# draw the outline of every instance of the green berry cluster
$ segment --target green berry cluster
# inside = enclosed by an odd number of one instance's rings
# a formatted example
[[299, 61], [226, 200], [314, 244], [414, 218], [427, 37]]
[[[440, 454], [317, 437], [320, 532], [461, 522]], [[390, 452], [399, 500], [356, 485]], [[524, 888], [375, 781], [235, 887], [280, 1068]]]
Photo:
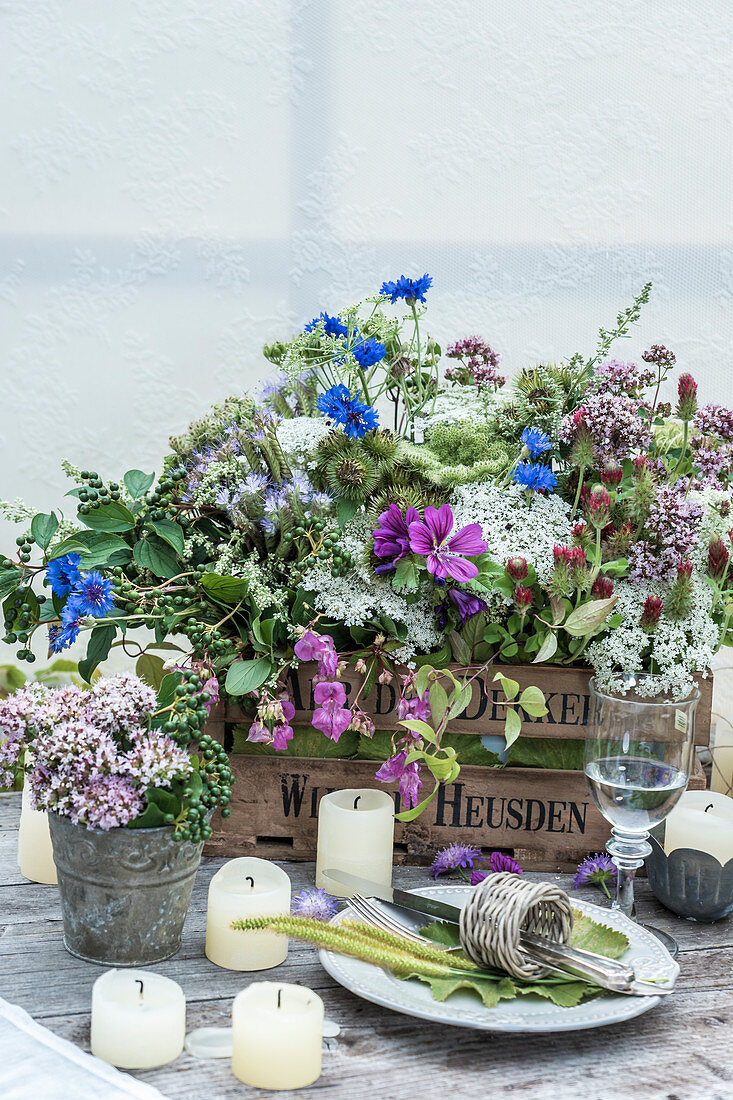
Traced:
[[79, 508], [79, 513], [85, 515], [102, 506], [120, 500], [120, 487], [118, 483], [112, 481], [106, 486], [95, 471], [82, 470], [80, 476], [83, 485], [78, 490]]
[[[34, 540], [30, 534], [25, 534], [16, 537], [16, 544], [19, 549], [19, 560], [25, 564], [30, 561], [32, 548]], [[12, 567], [13, 564], [10, 560], [4, 563], [8, 567]]]
[[331, 574], [335, 577], [345, 576], [353, 566], [353, 555], [340, 545], [340, 531], [336, 528], [329, 528], [325, 520], [317, 520], [312, 522], [307, 522], [307, 526], [299, 525], [294, 528], [293, 534], [300, 543], [299, 547], [304, 553], [299, 554], [300, 562], [303, 568], [314, 558], [320, 563], [330, 568]]
[[180, 483], [186, 476], [184, 469], [176, 468], [169, 471], [167, 475], [160, 479], [154, 490], [147, 494], [146, 501], [149, 508], [149, 518], [154, 521], [166, 518], [175, 518], [185, 529], [188, 525], [188, 519], [180, 512], [179, 503], [179, 495]]
[[[8, 644], [20, 644], [22, 648], [17, 651], [16, 656], [18, 660], [30, 663], [35, 662], [36, 658], [32, 651], [26, 647], [34, 627], [31, 621], [33, 609], [28, 600], [29, 589], [19, 591], [11, 601], [5, 605], [5, 615], [4, 624], [5, 634], [2, 640]], [[45, 595], [40, 595], [36, 598], [39, 603], [44, 603], [46, 599]]]

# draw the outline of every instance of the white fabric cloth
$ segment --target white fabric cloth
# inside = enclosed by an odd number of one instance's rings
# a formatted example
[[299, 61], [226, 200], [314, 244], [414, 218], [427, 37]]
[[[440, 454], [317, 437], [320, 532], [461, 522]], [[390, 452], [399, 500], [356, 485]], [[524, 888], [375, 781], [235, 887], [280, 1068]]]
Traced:
[[68, 1041], [57, 1036], [36, 1022], [22, 1009], [0, 998], [0, 1095], [3, 1100], [110, 1100], [164, 1100], [163, 1094], [156, 1089], [82, 1051]]

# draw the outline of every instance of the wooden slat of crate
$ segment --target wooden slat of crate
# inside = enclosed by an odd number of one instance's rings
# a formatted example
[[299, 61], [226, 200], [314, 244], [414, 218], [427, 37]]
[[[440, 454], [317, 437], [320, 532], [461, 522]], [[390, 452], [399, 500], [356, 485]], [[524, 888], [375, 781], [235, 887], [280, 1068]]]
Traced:
[[[549, 714], [538, 718], [523, 715], [522, 737], [583, 739], [590, 710], [589, 681], [592, 671], [560, 666], [507, 666], [499, 666], [503, 674], [518, 681], [521, 690], [534, 684], [544, 692]], [[450, 723], [449, 730], [455, 734], [503, 735], [505, 708], [498, 703], [503, 696], [498, 687], [487, 694], [478, 682], [474, 689], [474, 699], [465, 712]], [[360, 705], [369, 714], [378, 730], [394, 730], [397, 726], [398, 689], [392, 684], [376, 684], [367, 698], [360, 698]], [[304, 664], [291, 674], [289, 685], [296, 711], [293, 724], [308, 725], [314, 708], [312, 677], [317, 670], [314, 664]], [[696, 711], [695, 742], [699, 745], [709, 745], [712, 702], [712, 677], [696, 679], [702, 696]], [[351, 670], [346, 670], [342, 681], [347, 692], [347, 699], [356, 695], [363, 678]], [[233, 723], [252, 722], [239, 707], [228, 707], [226, 720]]]
[[[524, 866], [540, 870], [566, 870], [574, 867], [587, 852], [601, 850], [609, 836], [609, 827], [592, 802], [583, 772], [521, 768], [495, 769], [464, 767], [456, 784], [440, 788], [437, 798], [414, 823], [396, 823], [395, 862], [430, 863], [437, 849], [455, 840], [485, 848], [511, 850]], [[214, 833], [207, 845], [208, 854], [223, 856], [253, 855], [275, 859], [313, 860], [316, 852], [318, 804], [322, 796], [332, 790], [352, 787], [386, 789], [374, 776], [375, 762], [366, 761], [233, 755], [232, 766], [236, 776], [229, 819], [214, 818]], [[704, 789], [706, 783], [700, 770], [689, 783], [691, 788]]]

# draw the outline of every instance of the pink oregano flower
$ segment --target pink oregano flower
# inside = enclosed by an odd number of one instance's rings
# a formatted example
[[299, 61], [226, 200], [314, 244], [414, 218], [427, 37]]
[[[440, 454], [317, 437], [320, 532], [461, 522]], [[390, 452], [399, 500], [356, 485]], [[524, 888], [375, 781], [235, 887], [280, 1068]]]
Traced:
[[487, 544], [483, 539], [480, 525], [476, 523], [466, 525], [450, 538], [454, 521], [452, 511], [448, 504], [444, 504], [439, 509], [429, 506], [425, 508], [423, 522], [416, 521], [409, 524], [410, 548], [414, 553], [425, 557], [427, 570], [440, 584], [449, 576], [458, 581], [466, 582], [478, 575], [478, 567], [464, 556], [479, 556], [487, 550]]

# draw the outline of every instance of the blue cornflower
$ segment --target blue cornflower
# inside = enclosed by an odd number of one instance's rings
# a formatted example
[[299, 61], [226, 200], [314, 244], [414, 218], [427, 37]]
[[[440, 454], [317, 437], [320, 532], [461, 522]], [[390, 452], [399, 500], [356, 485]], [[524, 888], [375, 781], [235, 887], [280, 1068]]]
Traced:
[[522, 433], [521, 440], [531, 458], [537, 458], [552, 448], [552, 443], [550, 439], [543, 431], [533, 428], [525, 428]]
[[80, 559], [78, 554], [71, 553], [52, 560], [47, 564], [46, 574], [54, 594], [61, 597], [69, 594], [80, 578], [80, 572], [78, 568]]
[[332, 897], [322, 888], [303, 889], [293, 898], [292, 909], [297, 916], [328, 922], [337, 912], [338, 906], [336, 899]]
[[110, 613], [114, 604], [114, 592], [111, 582], [97, 571], [82, 574], [64, 608], [64, 616], [71, 605], [78, 611], [78, 616], [89, 616], [100, 619]]
[[382, 360], [386, 354], [386, 348], [382, 343], [373, 338], [369, 338], [353, 346], [350, 350], [354, 357], [362, 368], [367, 368]]
[[355, 439], [361, 439], [368, 431], [378, 427], [378, 415], [375, 409], [359, 401], [357, 397], [352, 397], [349, 390], [342, 382], [328, 390], [317, 399], [317, 407], [328, 418], [343, 426], [346, 435]]
[[400, 297], [410, 304], [418, 301], [425, 302], [425, 294], [432, 285], [433, 280], [429, 274], [425, 273], [422, 277], [414, 280], [402, 275], [396, 281], [384, 282], [380, 290], [380, 294], [389, 297], [393, 303]]
[[529, 462], [519, 461], [512, 472], [512, 481], [528, 489], [535, 491], [553, 491], [557, 484], [557, 478], [549, 466], [538, 464], [533, 464]]
[[53, 625], [49, 627], [48, 636], [49, 648], [52, 653], [59, 653], [70, 647], [77, 638], [80, 632], [79, 626], [74, 623], [64, 626]]
[[325, 335], [335, 338], [346, 336], [348, 332], [348, 326], [344, 324], [340, 317], [330, 316], [326, 312], [322, 312], [319, 317], [315, 318], [305, 325], [304, 332], [310, 332], [316, 330], [319, 324], [322, 323]]

